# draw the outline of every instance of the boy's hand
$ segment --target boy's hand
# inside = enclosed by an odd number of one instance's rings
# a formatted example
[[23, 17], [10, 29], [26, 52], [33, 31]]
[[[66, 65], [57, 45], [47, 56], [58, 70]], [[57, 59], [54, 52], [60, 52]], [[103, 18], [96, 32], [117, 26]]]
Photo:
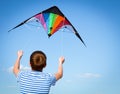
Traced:
[[23, 52], [24, 51], [20, 50], [17, 52], [18, 58], [21, 58], [23, 56]]
[[65, 58], [63, 56], [59, 58], [59, 63], [63, 64], [65, 60]]
[[20, 70], [20, 60], [23, 54], [23, 52], [24, 51], [20, 50], [17, 52], [17, 56], [18, 56], [14, 65], [13, 70], [14, 74], [17, 76]]

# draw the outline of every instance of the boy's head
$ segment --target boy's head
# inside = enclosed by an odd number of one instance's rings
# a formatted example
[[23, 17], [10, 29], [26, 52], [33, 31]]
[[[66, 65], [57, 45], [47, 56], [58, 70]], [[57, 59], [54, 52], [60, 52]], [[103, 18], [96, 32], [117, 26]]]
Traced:
[[38, 71], [42, 71], [45, 66], [46, 66], [46, 60], [47, 58], [45, 54], [41, 51], [35, 51], [31, 54], [30, 59], [30, 63], [32, 70]]

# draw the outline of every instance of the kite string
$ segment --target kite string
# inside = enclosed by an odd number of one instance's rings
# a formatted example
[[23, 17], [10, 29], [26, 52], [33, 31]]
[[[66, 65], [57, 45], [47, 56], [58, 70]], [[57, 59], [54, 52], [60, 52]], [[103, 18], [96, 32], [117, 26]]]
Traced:
[[[61, 32], [61, 57], [63, 54], [63, 32]], [[63, 30], [62, 29], [62, 31], [63, 31]]]
[[[27, 40], [27, 41], [24, 45], [22, 49], [25, 50], [27, 47], [28, 49], [28, 44], [30, 48], [30, 44], [31, 45], [33, 39], [31, 39]], [[30, 31], [32, 32], [32, 30], [28, 25], [28, 24], [23, 25]]]
[[[61, 57], [63, 54], [63, 33], [65, 29], [66, 28], [63, 28], [61, 34]], [[64, 16], [63, 25], [64, 26], [65, 21], [65, 17]]]
[[[42, 26], [39, 24], [40, 26], [37, 25], [37, 26], [33, 24], [25, 23], [27, 24], [24, 24], [27, 29], [29, 29], [29, 31], [33, 32], [33, 31], [28, 25], [34, 26], [38, 28], [36, 29], [38, 29]], [[23, 48], [25, 49], [29, 46], [27, 45], [31, 45], [33, 39], [31, 37], [30, 40], [28, 40], [25, 44]], [[37, 30], [37, 31], [38, 31], [39, 30]]]

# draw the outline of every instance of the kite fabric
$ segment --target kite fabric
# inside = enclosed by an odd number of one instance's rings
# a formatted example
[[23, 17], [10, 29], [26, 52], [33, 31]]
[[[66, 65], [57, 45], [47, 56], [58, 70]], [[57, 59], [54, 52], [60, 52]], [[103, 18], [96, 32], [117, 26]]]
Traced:
[[57, 6], [53, 6], [53, 7], [47, 9], [29, 18], [21, 23], [15, 27], [8, 31], [9, 32], [14, 29], [24, 24], [34, 20], [37, 22], [41, 23], [44, 29], [46, 30], [49, 37], [59, 30], [59, 29], [63, 28], [67, 28], [75, 34], [82, 42], [85, 46], [86, 46], [84, 42], [79, 34], [72, 24], [70, 22], [58, 8]]

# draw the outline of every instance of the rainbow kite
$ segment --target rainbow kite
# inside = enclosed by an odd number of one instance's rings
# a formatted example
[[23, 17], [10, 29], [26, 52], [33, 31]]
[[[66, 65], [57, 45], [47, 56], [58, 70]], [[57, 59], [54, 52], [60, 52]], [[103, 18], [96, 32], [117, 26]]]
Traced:
[[70, 22], [58, 8], [59, 7], [54, 6], [41, 12], [29, 18], [18, 25], [10, 30], [9, 31], [9, 32], [14, 29], [26, 23], [28, 23], [33, 20], [35, 20], [37, 22], [41, 23], [44, 29], [46, 30], [49, 37], [59, 30], [59, 29], [63, 28], [67, 28], [75, 34], [82, 42], [85, 46], [86, 46], [84, 42], [77, 31], [74, 27]]

